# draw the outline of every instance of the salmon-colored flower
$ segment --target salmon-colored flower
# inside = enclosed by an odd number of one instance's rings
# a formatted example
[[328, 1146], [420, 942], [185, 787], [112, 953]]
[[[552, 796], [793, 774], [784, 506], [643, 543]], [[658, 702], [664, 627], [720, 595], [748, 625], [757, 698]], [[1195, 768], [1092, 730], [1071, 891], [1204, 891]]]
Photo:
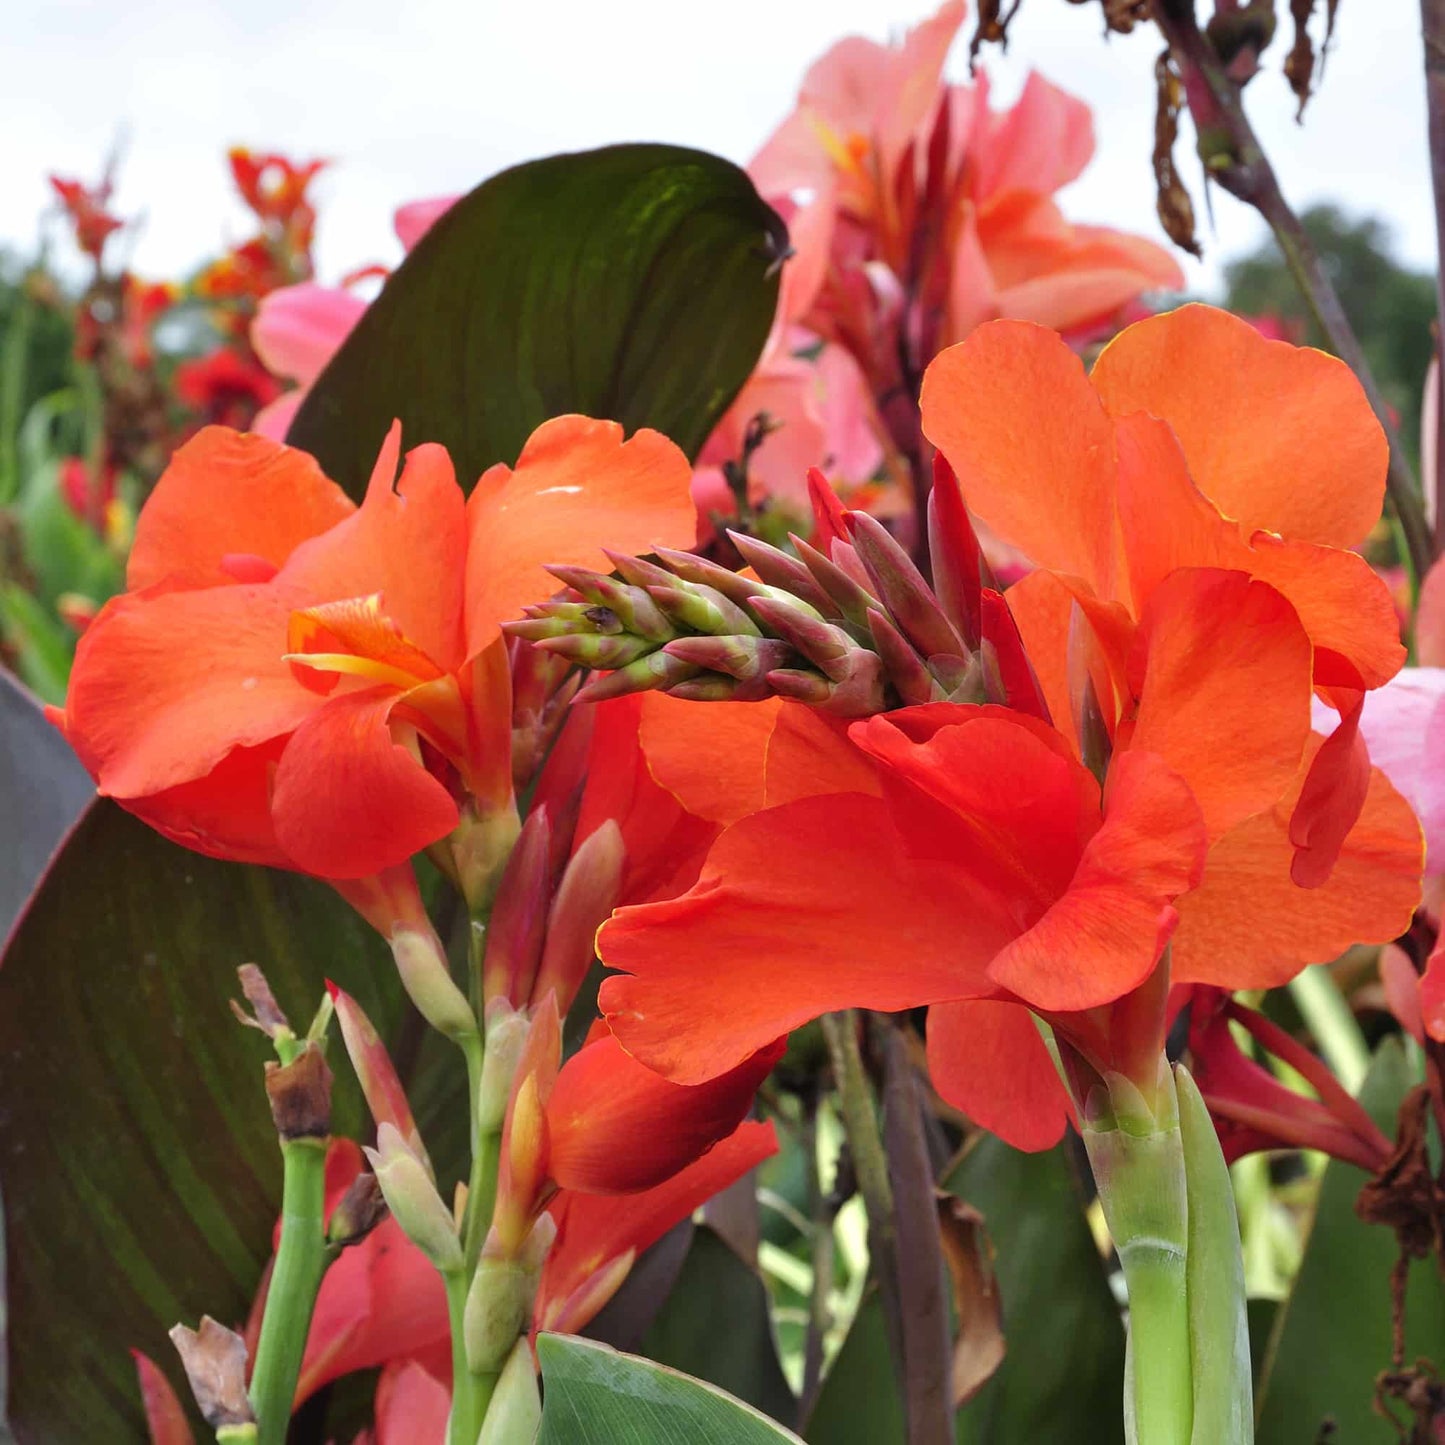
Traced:
[[254, 436], [207, 429], [178, 453], [140, 516], [125, 595], [109, 603], [82, 640], [60, 724], [104, 792], [178, 842], [214, 855], [299, 869], [333, 879], [362, 879], [404, 862], [457, 827], [460, 808], [510, 808], [510, 699], [500, 622], [555, 587], [541, 563], [561, 553], [595, 564], [609, 540], [640, 548], [690, 540], [687, 460], [666, 438], [644, 430], [625, 442], [616, 424], [564, 416], [537, 429], [514, 468], [492, 467], [465, 501], [443, 449], [426, 445], [410, 454], [398, 483], [399, 433], [393, 429], [359, 509], [303, 454]]
[[[1357, 720], [1365, 693], [1390, 679], [1404, 660], [1388, 590], [1352, 548], [1380, 515], [1386, 443], [1358, 384], [1343, 364], [1321, 353], [1268, 340], [1247, 323], [1205, 306], [1191, 306], [1132, 325], [1105, 349], [1090, 377], [1056, 335], [1020, 322], [993, 322], [936, 359], [924, 380], [923, 430], [954, 466], [970, 509], [1041, 568], [1010, 589], [1009, 601], [1057, 719], [1071, 718], [1070, 637], [1077, 639], [1114, 746], [1147, 746], [1164, 755], [1190, 782], [1206, 808], [1215, 858], [1238, 826], [1259, 846], [1262, 816], [1306, 761], [1306, 707], [1312, 687], [1342, 715], [1342, 725], [1311, 756], [1280, 828], [1294, 881], [1315, 890], [1328, 881], [1374, 787]], [[1270, 636], [1270, 659], [1260, 653], [1248, 711], [1207, 701], [1199, 686], [1209, 671], [1179, 643], [1180, 626], [1214, 638], [1209, 647], [1249, 647]], [[1323, 955], [1335, 934], [1317, 897], [1297, 892], [1251, 899], [1239, 912], [1253, 924], [1266, 905], [1289, 907], [1295, 963]], [[1220, 728], [1277, 728], [1276, 774], [1244, 787]], [[1184, 977], [1204, 978], [1221, 964], [1186, 948], [1182, 937], [1174, 959]], [[1152, 716], [1143, 708], [1139, 687], [1164, 667], [1174, 676]], [[1225, 592], [1255, 620], [1225, 620]], [[1279, 983], [1279, 971], [1239, 983]]]

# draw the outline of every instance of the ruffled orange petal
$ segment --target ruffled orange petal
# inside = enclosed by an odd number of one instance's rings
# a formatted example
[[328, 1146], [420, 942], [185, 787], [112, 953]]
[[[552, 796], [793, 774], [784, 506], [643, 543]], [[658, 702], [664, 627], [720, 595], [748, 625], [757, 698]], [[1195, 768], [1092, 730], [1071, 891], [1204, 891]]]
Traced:
[[641, 429], [625, 442], [619, 424], [572, 415], [546, 421], [531, 436], [513, 469], [499, 463], [481, 477], [467, 505], [466, 626], [468, 653], [476, 654], [498, 634], [500, 622], [518, 616], [524, 604], [540, 601], [558, 590], [556, 579], [542, 569], [548, 562], [609, 570], [603, 547], [626, 553], [645, 553], [658, 546], [690, 548], [696, 536], [696, 514], [691, 498], [691, 468], [680, 448], [656, 431]]
[[724, 1073], [796, 1026], [834, 1008], [856, 1006], [895, 1010], [987, 990], [981, 967], [1011, 935], [1005, 911], [956, 867], [907, 855], [883, 801], [858, 794], [806, 799], [750, 816], [726, 831], [714, 846], [699, 884], [678, 900], [619, 910], [599, 933], [600, 957], [624, 974], [604, 980], [599, 1003], [613, 1032], [627, 1051], [678, 1083], [699, 1083]]
[[1264, 338], [1250, 323], [1210, 306], [1190, 305], [1128, 326], [1105, 350], [1094, 367], [1092, 381], [1109, 412], [1116, 418], [1143, 411], [1168, 423], [1180, 441], [1194, 480], [1219, 509], [1249, 532], [1262, 528], [1290, 538], [1347, 548], [1363, 540], [1380, 516], [1388, 458], [1385, 438], [1354, 375], [1342, 361], [1318, 351]]
[[1115, 548], [1115, 467], [1113, 429], [1075, 354], [1052, 332], [1026, 322], [994, 321], [979, 327], [967, 340], [940, 353], [925, 372], [921, 401], [924, 433], [954, 467], [970, 510], [1040, 566], [1081, 576], [1102, 596], [1111, 596]]
[[297, 682], [284, 658], [287, 623], [295, 601], [272, 584], [241, 584], [197, 590], [127, 595], [107, 604], [79, 641], [66, 704], [66, 735], [104, 793], [122, 800], [142, 797], [202, 778], [235, 748], [257, 746], [296, 728], [317, 705], [317, 697]]
[[729, 1072], [691, 1088], [668, 1081], [626, 1053], [615, 1038], [604, 1032], [567, 1061], [559, 1073], [548, 1102], [549, 1172], [559, 1187], [608, 1194], [633, 1193], [655, 1187], [690, 1164], [737, 1127], [751, 1107], [758, 1086], [782, 1054], [786, 1043], [781, 1038]]
[[1066, 891], [1030, 929], [999, 952], [987, 969], [991, 979], [1034, 1007], [1061, 1012], [1091, 1008], [1120, 997], [1148, 977], [1175, 925], [1174, 901], [1199, 881], [1206, 847], [1202, 815], [1186, 784], [1155, 756], [1131, 750], [1116, 756], [1109, 773], [1103, 825], [1089, 842]]
[[1384, 943], [1406, 931], [1419, 900], [1424, 845], [1420, 826], [1409, 807], [1379, 770], [1372, 771], [1364, 806], [1324, 885], [1302, 889], [1290, 879], [1295, 852], [1288, 825], [1306, 772], [1323, 740], [1312, 737], [1300, 772], [1288, 793], [1274, 807], [1239, 824], [1210, 849], [1201, 885], [1179, 902], [1180, 923], [1173, 940], [1172, 971], [1176, 981], [1214, 984], [1228, 989], [1267, 988], [1285, 983], [1307, 964], [1331, 960], [1355, 943]]
[[462, 664], [462, 578], [466, 552], [465, 505], [446, 450], [430, 443], [408, 453], [399, 481], [396, 476], [400, 441], [400, 426], [394, 425], [381, 451], [361, 508], [347, 521], [298, 548], [276, 581], [307, 595], [311, 603], [330, 603], [380, 594], [382, 612], [444, 671], [455, 671]]
[[975, 1000], [935, 1005], [928, 1011], [927, 1044], [929, 1076], [941, 1096], [980, 1126], [1016, 1148], [1033, 1152], [1058, 1144], [1072, 1115], [1068, 1096], [1032, 1016], [1025, 1006], [1002, 1000]]
[[670, 793], [686, 811], [699, 818], [726, 825], [763, 808], [766, 802], [766, 768], [769, 745], [783, 704], [780, 698], [754, 703], [729, 702], [704, 704], [650, 692], [642, 697], [637, 738], [655, 782]]
[[1139, 608], [1170, 572], [1182, 567], [1216, 567], [1244, 571], [1273, 587], [1289, 600], [1315, 647], [1349, 659], [1367, 688], [1378, 686], [1399, 670], [1405, 659], [1393, 603], [1384, 582], [1357, 553], [1257, 532], [1248, 537], [1196, 488], [1178, 441], [1164, 423], [1138, 414], [1118, 422], [1119, 510], [1132, 593]]
[[132, 592], [172, 577], [190, 587], [222, 586], [236, 579], [222, 563], [229, 556], [254, 558], [278, 570], [298, 545], [352, 516], [355, 506], [323, 473], [312, 456], [251, 433], [239, 433], [223, 427], [206, 427], [176, 452], [141, 510], [127, 566], [127, 586]]
[[1296, 774], [1310, 730], [1312, 649], [1293, 607], [1274, 589], [1233, 570], [1187, 569], [1172, 574], [1152, 594], [1139, 629], [1132, 666], [1133, 690], [1140, 703], [1129, 746], [1156, 753], [1188, 783], [1204, 815], [1210, 841], [1283, 795]]
[[413, 752], [393, 739], [387, 718], [401, 696], [394, 689], [382, 688], [337, 697], [317, 709], [295, 732], [286, 747], [276, 773], [272, 807], [278, 841], [300, 869], [325, 877], [360, 878], [402, 862], [453, 830], [459, 818], [456, 804], [444, 786], [424, 769]]

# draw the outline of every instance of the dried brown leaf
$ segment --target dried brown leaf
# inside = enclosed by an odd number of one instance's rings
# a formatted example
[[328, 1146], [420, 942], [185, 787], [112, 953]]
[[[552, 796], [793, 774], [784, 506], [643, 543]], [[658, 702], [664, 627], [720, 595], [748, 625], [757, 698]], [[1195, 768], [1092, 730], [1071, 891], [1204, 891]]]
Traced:
[[1001, 1301], [994, 1274], [991, 1249], [982, 1215], [965, 1201], [941, 1192], [936, 1198], [944, 1261], [949, 1274], [959, 1331], [953, 1352], [951, 1382], [955, 1409], [972, 1399], [998, 1368], [1006, 1354]]
[[1178, 122], [1185, 100], [1182, 83], [1167, 47], [1155, 62], [1156, 108], [1154, 143], [1152, 162], [1156, 185], [1156, 206], [1160, 221], [1169, 237], [1182, 249], [1197, 257], [1201, 254], [1195, 231], [1195, 219], [1192, 201], [1178, 174], [1174, 157], [1179, 128]]
[[179, 1324], [170, 1331], [170, 1336], [180, 1356], [198, 1407], [208, 1424], [215, 1428], [254, 1422], [255, 1417], [247, 1395], [245, 1378], [247, 1355], [246, 1346], [241, 1336], [205, 1315], [197, 1332]]

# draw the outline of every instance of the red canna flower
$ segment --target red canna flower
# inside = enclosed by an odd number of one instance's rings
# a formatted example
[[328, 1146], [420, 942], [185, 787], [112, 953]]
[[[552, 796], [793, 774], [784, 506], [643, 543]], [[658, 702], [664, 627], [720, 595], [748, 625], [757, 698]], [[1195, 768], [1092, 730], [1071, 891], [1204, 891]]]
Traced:
[[125, 223], [107, 211], [111, 190], [109, 180], [92, 189], [78, 181], [52, 175], [49, 182], [65, 208], [74, 229], [76, 241], [81, 250], [99, 263], [108, 237]]
[[174, 393], [204, 423], [246, 429], [259, 410], [280, 396], [281, 385], [255, 360], [228, 346], [222, 346], [205, 356], [187, 360], [177, 366], [174, 378]]

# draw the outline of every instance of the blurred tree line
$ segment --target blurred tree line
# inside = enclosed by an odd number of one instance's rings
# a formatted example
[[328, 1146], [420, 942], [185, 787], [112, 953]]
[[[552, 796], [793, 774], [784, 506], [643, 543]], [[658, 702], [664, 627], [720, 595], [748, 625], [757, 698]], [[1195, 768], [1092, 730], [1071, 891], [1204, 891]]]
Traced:
[[[1375, 218], [1351, 219], [1331, 204], [1311, 207], [1300, 218], [1331, 277], [1384, 396], [1398, 414], [1402, 438], [1416, 467], [1419, 463], [1420, 418], [1423, 387], [1434, 345], [1435, 283], [1434, 276], [1406, 268], [1395, 259], [1389, 225]], [[1271, 315], [1286, 323], [1292, 340], [1329, 350], [1323, 334], [1313, 321], [1271, 237], [1251, 254], [1227, 265], [1225, 306], [1252, 319]]]

